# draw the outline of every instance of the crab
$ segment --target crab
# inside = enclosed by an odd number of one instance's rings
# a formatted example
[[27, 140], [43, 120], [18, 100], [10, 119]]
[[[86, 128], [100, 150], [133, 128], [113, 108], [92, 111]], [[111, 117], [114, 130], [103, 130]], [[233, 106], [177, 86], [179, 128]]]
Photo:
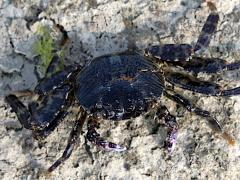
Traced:
[[[93, 59], [86, 65], [82, 67], [76, 64], [67, 66], [61, 71], [41, 80], [36, 87], [33, 93], [39, 95], [38, 100], [33, 101], [26, 106], [20, 101], [20, 97], [13, 93], [6, 96], [5, 100], [16, 114], [18, 119], [24, 128], [31, 130], [34, 138], [38, 140], [46, 138], [59, 124], [68, 113], [68, 108], [76, 101], [80, 107], [79, 117], [75, 121], [67, 145], [61, 157], [51, 165], [47, 171], [51, 172], [70, 157], [85, 121], [87, 120], [87, 129], [86, 138], [92, 143], [106, 150], [110, 150], [120, 152], [125, 151], [127, 148], [121, 145], [105, 140], [97, 131], [100, 125], [99, 120], [104, 119], [114, 121], [119, 121], [133, 118], [143, 115], [152, 110], [153, 106], [156, 110], [155, 117], [163, 122], [167, 129], [167, 135], [165, 143], [168, 152], [172, 153], [177, 141], [179, 126], [174, 115], [172, 115], [164, 104], [160, 100], [163, 95], [179, 104], [191, 112], [204, 118], [214, 132], [218, 133], [231, 144], [234, 144], [234, 139], [227, 132], [223, 131], [221, 126], [215, 117], [214, 117], [207, 111], [195, 106], [185, 97], [175, 91], [174, 86], [187, 90], [211, 96], [223, 96], [228, 97], [240, 94], [240, 87], [225, 90], [219, 85], [213, 82], [204, 81], [187, 73], [190, 72], [218, 73], [218, 72], [236, 69], [240, 67], [240, 62], [228, 64], [225, 60], [212, 58], [202, 58], [197, 55], [199, 51], [204, 51], [209, 45], [211, 38], [216, 30], [219, 18], [216, 8], [211, 7], [211, 11], [203, 27], [195, 45], [185, 44], [168, 44], [151, 46], [142, 51], [137, 51], [129, 50], [125, 52], [101, 56]], [[59, 60], [58, 56], [55, 56], [47, 71], [51, 71]], [[182, 69], [176, 73], [171, 67]]]

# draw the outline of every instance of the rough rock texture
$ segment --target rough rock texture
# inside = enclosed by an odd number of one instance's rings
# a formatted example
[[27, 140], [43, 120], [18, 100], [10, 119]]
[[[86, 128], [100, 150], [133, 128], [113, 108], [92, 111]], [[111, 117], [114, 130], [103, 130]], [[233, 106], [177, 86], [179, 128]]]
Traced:
[[[11, 91], [26, 89], [33, 89], [37, 83], [37, 75], [34, 68], [37, 62], [33, 60], [35, 54], [33, 49], [34, 35], [36, 24], [41, 22], [40, 18], [44, 17], [53, 19], [67, 30], [71, 39], [70, 50], [68, 57], [70, 63], [74, 61], [83, 64], [91, 58], [106, 54], [123, 51], [127, 49], [136, 47], [142, 49], [150, 44], [169, 43], [187, 43], [194, 44], [209, 11], [203, 0], [130, 0], [115, 1], [111, 0], [74, 0], [70, 1], [62, 0], [49, 1], [5, 0], [0, 2], [0, 35], [1, 39], [0, 58], [0, 146], [0, 179], [134, 179], [240, 179], [240, 150], [239, 146], [240, 138], [240, 100], [239, 96], [228, 98], [209, 97], [185, 91], [179, 91], [199, 106], [212, 112], [217, 118], [226, 130], [236, 138], [237, 144], [233, 147], [228, 145], [225, 141], [213, 134], [202, 118], [192, 115], [169, 100], [162, 98], [164, 102], [172, 113], [177, 116], [181, 129], [178, 143], [175, 151], [170, 157], [163, 148], [163, 143], [166, 132], [151, 116], [117, 123], [105, 121], [101, 124], [103, 136], [128, 147], [128, 151], [121, 153], [106, 152], [86, 142], [84, 136], [86, 132], [86, 127], [84, 127], [79, 143], [69, 160], [50, 175], [44, 172], [63, 152], [74, 118], [70, 116], [40, 145], [37, 141], [32, 138], [30, 131], [23, 129], [13, 114], [3, 100], [3, 96]], [[224, 58], [230, 62], [240, 59], [240, 5], [239, 0], [211, 0], [216, 3], [220, 16], [220, 21], [217, 32], [212, 40], [208, 51], [204, 52], [204, 56]], [[197, 76], [216, 81], [222, 84], [240, 85], [239, 70], [228, 73], [221, 73], [210, 78], [202, 73]]]

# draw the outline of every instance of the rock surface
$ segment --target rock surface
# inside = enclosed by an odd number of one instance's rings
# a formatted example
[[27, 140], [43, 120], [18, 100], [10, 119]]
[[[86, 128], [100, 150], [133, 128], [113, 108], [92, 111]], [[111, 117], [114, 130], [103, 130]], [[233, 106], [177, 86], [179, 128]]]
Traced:
[[[202, 118], [192, 115], [171, 101], [164, 98], [162, 100], [176, 117], [181, 127], [179, 140], [175, 151], [171, 156], [166, 153], [163, 147], [164, 138], [167, 133], [151, 116], [117, 123], [107, 121], [103, 121], [101, 125], [103, 136], [128, 147], [128, 151], [121, 153], [106, 152], [86, 142], [84, 136], [87, 132], [84, 126], [80, 140], [71, 157], [66, 162], [50, 175], [44, 172], [63, 152], [74, 120], [74, 116], [66, 118], [62, 124], [40, 145], [37, 141], [32, 138], [30, 131], [23, 129], [10, 109], [3, 101], [3, 97], [11, 91], [27, 89], [34, 89], [38, 80], [35, 67], [33, 42], [35, 38], [34, 28], [41, 18], [53, 19], [56, 23], [60, 24], [67, 30], [71, 40], [68, 57], [69, 63], [74, 62], [84, 64], [92, 58], [105, 54], [124, 51], [129, 48], [143, 49], [152, 44], [177, 43], [185, 43], [194, 44], [205, 20], [210, 11], [203, 0], [196, 0], [192, 1], [186, 0], [127, 0], [117, 1], [109, 0], [78, 0], [66, 1], [62, 0], [50, 1], [43, 0], [39, 1], [10, 1], [0, 1], [0, 35], [1, 39], [0, 58], [0, 158], [0, 179], [134, 179], [234, 179], [240, 179], [240, 150], [239, 146], [240, 138], [240, 100], [239, 96], [228, 98], [209, 97], [181, 90], [179, 91], [199, 106], [210, 111], [218, 119], [225, 129], [236, 138], [237, 144], [233, 147], [228, 145], [225, 141], [213, 134]], [[220, 23], [207, 51], [202, 56], [225, 58], [229, 63], [240, 59], [240, 5], [239, 0], [214, 0], [220, 16]], [[231, 72], [226, 78], [222, 78], [225, 74], [214, 75], [210, 80], [215, 80], [222, 84], [236, 85], [240, 86], [239, 72]], [[198, 77], [210, 78], [199, 73]]]

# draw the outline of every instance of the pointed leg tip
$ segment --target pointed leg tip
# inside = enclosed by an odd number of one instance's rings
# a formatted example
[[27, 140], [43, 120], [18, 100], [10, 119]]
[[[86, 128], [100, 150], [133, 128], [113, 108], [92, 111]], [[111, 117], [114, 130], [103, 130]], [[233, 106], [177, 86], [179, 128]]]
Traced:
[[62, 158], [60, 158], [52, 164], [47, 170], [47, 173], [51, 174], [63, 161]]
[[175, 146], [174, 144], [171, 148], [167, 148], [167, 151], [169, 155], [172, 155], [174, 151], [175, 147]]
[[106, 147], [104, 148], [111, 151], [119, 152], [123, 152], [127, 150], [127, 148], [123, 146], [121, 146], [117, 144], [113, 143], [108, 143], [110, 144]]
[[48, 168], [45, 173], [45, 176], [50, 177], [52, 174], [52, 170], [51, 172], [50, 168]]
[[236, 145], [236, 141], [231, 135], [226, 132], [225, 131], [222, 135], [223, 138], [227, 141], [228, 141], [229, 144], [233, 146]]
[[166, 144], [167, 145], [167, 149], [170, 155], [172, 154], [176, 146], [177, 141], [178, 137], [178, 129], [175, 129], [175, 130], [171, 132], [169, 139]]
[[53, 166], [50, 166], [47, 170], [46, 173], [48, 175], [52, 175], [50, 174], [54, 171], [55, 167], [54, 169]]
[[51, 179], [52, 178], [52, 174], [50, 171], [49, 173], [47, 169], [40, 169], [39, 174], [39, 178], [42, 179]]
[[119, 146], [118, 144], [118, 147], [114, 150], [118, 152], [123, 152], [127, 150], [127, 148], [123, 146]]
[[176, 141], [172, 142], [165, 142], [165, 144], [167, 151], [169, 155], [172, 155], [175, 149], [176, 145]]

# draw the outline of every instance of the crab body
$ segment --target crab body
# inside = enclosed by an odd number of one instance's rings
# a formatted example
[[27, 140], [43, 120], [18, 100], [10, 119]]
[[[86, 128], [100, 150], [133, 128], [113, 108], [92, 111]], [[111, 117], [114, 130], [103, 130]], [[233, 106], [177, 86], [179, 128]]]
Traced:
[[76, 86], [75, 95], [79, 102], [88, 112], [100, 114], [104, 119], [119, 120], [129, 119], [140, 115], [144, 112], [147, 112], [152, 103], [157, 101], [162, 95], [164, 87], [164, 79], [161, 75], [157, 73], [158, 69], [153, 63], [137, 53], [131, 52], [124, 53], [99, 57], [91, 61], [76, 77]]

